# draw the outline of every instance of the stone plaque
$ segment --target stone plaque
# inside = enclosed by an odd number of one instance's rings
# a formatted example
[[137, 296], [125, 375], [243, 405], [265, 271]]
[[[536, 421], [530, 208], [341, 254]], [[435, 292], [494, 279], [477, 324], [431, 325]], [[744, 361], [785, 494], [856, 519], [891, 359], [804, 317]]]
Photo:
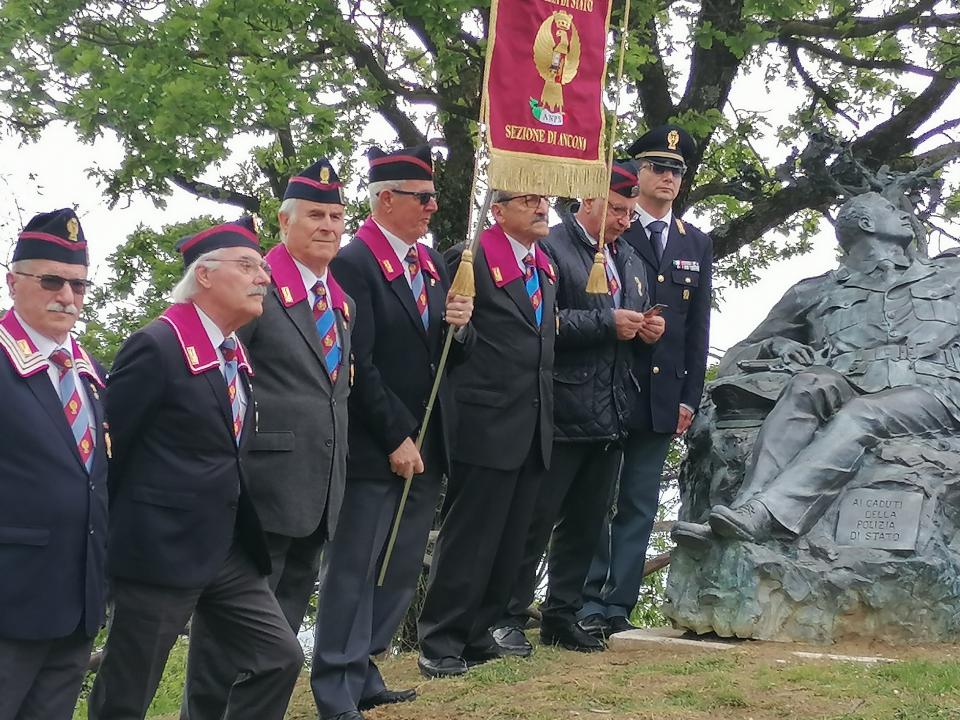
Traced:
[[847, 491], [841, 499], [835, 539], [839, 545], [855, 546], [897, 550], [913, 550], [917, 540], [923, 493], [919, 492], [859, 488]]

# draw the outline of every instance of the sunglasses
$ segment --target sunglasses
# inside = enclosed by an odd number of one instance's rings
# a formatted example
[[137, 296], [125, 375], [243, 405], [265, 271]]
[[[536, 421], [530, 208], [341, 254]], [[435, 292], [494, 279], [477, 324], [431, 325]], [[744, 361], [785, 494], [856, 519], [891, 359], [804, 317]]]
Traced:
[[93, 285], [92, 281], [81, 279], [70, 279], [51, 274], [44, 274], [40, 275], [18, 271], [14, 274], [38, 279], [41, 288], [48, 291], [57, 292], [61, 290], [65, 283], [69, 283], [72, 291], [75, 295], [81, 296], [85, 294]]
[[548, 205], [550, 204], [549, 197], [547, 196], [535, 194], [526, 194], [522, 195], [517, 195], [499, 200], [500, 203], [506, 203], [515, 200], [520, 200], [527, 209], [536, 209], [540, 207], [541, 202], [546, 201]]
[[669, 173], [676, 177], [682, 177], [686, 171], [686, 167], [678, 167], [662, 165], [651, 163], [647, 163], [647, 166], [651, 168], [656, 175], [663, 175]]
[[431, 200], [435, 200], [437, 196], [437, 193], [432, 191], [422, 191], [418, 192], [395, 189], [390, 191], [396, 194], [414, 197], [418, 200], [421, 205], [426, 206]]

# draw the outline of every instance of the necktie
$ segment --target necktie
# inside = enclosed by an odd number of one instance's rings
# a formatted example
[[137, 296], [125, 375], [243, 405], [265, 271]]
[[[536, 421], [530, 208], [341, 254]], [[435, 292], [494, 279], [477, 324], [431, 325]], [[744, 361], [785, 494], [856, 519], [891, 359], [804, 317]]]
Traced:
[[421, 319], [425, 331], [429, 324], [429, 314], [427, 298], [423, 276], [420, 268], [417, 248], [414, 246], [409, 249], [405, 258], [408, 268], [410, 280], [411, 288]]
[[646, 226], [650, 234], [650, 240], [658, 263], [661, 261], [664, 249], [662, 239], [663, 233], [666, 228], [666, 223], [661, 220], [654, 220]]
[[238, 393], [238, 378], [237, 341], [233, 338], [225, 338], [220, 347], [224, 360], [224, 378], [226, 382], [231, 409], [233, 423], [232, 424], [235, 440], [239, 444], [243, 421], [240, 400]]
[[50, 359], [59, 370], [59, 391], [67, 422], [71, 429], [82, 460], [88, 472], [91, 468], [93, 459], [94, 441], [89, 411], [85, 406], [80, 393], [76, 385], [76, 374], [72, 372], [73, 364], [72, 357], [63, 348], [59, 348], [50, 354]]
[[536, 322], [538, 327], [542, 324], [542, 295], [540, 287], [539, 278], [535, 265], [535, 260], [532, 252], [526, 255], [523, 259], [525, 270], [524, 277], [526, 290], [535, 312]]
[[327, 289], [322, 281], [318, 279], [313, 288], [316, 299], [313, 309], [313, 313], [317, 330], [320, 336], [323, 356], [327, 372], [332, 382], [336, 381], [338, 375], [341, 357], [341, 349], [336, 330], [335, 314], [328, 300]]
[[607, 280], [609, 294], [613, 300], [614, 307], [619, 309], [621, 300], [619, 283], [614, 272], [612, 256], [605, 253], [604, 258], [604, 264]]

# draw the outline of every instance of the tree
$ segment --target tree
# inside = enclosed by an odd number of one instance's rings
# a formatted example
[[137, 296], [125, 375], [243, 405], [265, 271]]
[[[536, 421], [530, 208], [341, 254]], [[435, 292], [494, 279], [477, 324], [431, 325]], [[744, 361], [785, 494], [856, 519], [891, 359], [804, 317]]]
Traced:
[[[111, 199], [139, 191], [161, 201], [172, 185], [270, 216], [291, 172], [322, 153], [335, 157], [346, 174], [359, 174], [354, 152], [368, 142], [415, 144], [432, 138], [446, 147], [446, 159], [438, 169], [442, 205], [432, 228], [441, 245], [461, 239], [465, 230], [489, 7], [458, 0], [119, 0], [7, 0], [0, 11], [0, 93], [10, 109], [2, 121], [28, 137], [56, 118], [67, 120], [87, 142], [103, 132], [114, 132], [127, 150], [120, 167], [96, 169]], [[830, 180], [848, 171], [852, 156], [873, 172], [886, 164], [906, 170], [958, 155], [960, 118], [946, 103], [956, 96], [960, 55], [958, 0], [822, 0], [633, 0], [624, 99], [637, 101], [622, 117], [623, 141], [641, 128], [675, 119], [690, 129], [701, 145], [676, 205], [679, 212], [691, 205], [712, 224], [716, 252], [733, 281], [749, 282], [755, 269], [782, 255], [804, 251], [820, 217], [836, 199]], [[775, 102], [793, 104], [787, 125], [774, 127], [761, 110], [734, 107], [729, 99], [737, 84], [755, 82], [771, 87], [781, 78], [795, 91]], [[923, 190], [931, 223], [958, 210], [957, 190], [937, 183]], [[235, 171], [221, 169], [232, 153], [240, 162]], [[623, 0], [615, 0], [613, 25], [624, 10]], [[747, 261], [734, 261], [733, 253], [747, 246]], [[389, 127], [395, 137], [383, 136], [378, 127]], [[774, 228], [790, 239], [769, 237]], [[930, 118], [947, 111], [934, 128]]]

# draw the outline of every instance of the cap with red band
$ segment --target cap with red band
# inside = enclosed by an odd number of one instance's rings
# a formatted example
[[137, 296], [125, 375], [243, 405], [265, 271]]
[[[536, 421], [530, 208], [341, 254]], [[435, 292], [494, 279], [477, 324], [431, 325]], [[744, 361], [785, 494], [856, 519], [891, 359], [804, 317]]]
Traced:
[[432, 155], [429, 144], [415, 147], [402, 149], [389, 153], [385, 152], [377, 147], [372, 147], [367, 154], [369, 162], [369, 173], [368, 178], [371, 183], [386, 181], [413, 180], [426, 180], [430, 181], [434, 180]]
[[291, 198], [304, 199], [312, 202], [345, 205], [341, 181], [331, 163], [327, 158], [322, 158], [315, 163], [289, 179], [283, 198], [285, 200]]
[[235, 221], [214, 226], [191, 236], [187, 236], [179, 241], [176, 248], [183, 256], [184, 265], [188, 267], [203, 254], [217, 249], [233, 247], [245, 247], [261, 251], [256, 229], [256, 220], [251, 216], [245, 216]]
[[35, 215], [19, 234], [12, 259], [13, 262], [32, 259], [43, 259], [85, 266], [89, 265], [86, 240], [78, 218], [73, 209], [65, 208]]

